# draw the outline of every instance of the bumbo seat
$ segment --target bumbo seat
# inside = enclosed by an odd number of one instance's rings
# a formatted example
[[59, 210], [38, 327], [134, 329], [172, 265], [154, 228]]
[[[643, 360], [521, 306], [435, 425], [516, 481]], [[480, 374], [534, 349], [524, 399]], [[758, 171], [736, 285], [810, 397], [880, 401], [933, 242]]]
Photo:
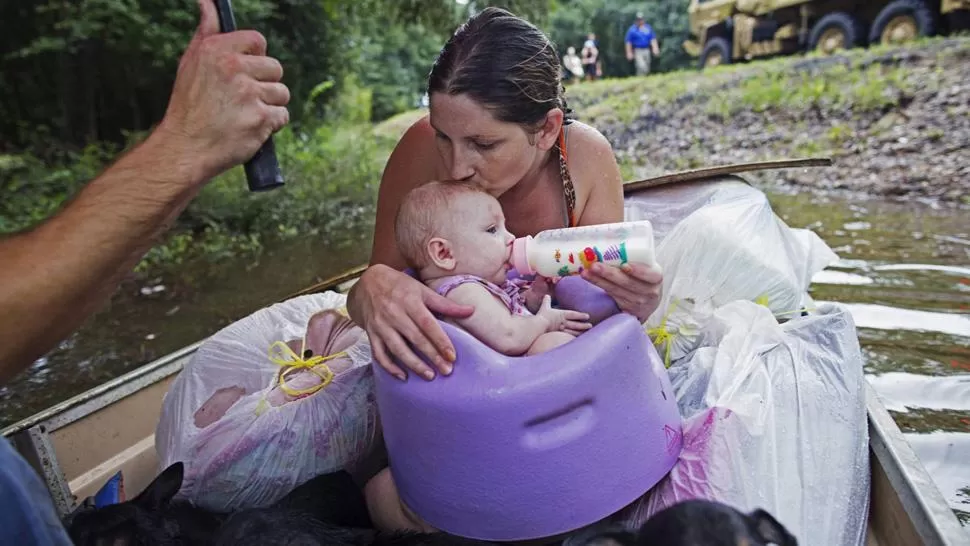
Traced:
[[643, 495], [670, 471], [681, 450], [681, 420], [672, 389], [662, 361], [637, 320], [629, 314], [614, 314], [570, 343], [538, 356], [511, 357], [495, 352], [462, 329], [440, 322], [458, 352], [453, 373], [429, 382], [412, 375], [404, 383], [378, 367], [375, 374], [376, 394], [392, 473], [402, 500], [429, 524], [455, 535], [484, 540], [524, 540], [555, 535], [577, 529], [606, 517]]

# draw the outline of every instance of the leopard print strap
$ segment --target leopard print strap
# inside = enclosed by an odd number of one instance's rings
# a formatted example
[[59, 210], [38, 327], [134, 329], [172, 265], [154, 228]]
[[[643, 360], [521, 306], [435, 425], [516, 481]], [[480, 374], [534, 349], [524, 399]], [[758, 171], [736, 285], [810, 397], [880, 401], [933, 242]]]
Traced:
[[559, 137], [559, 157], [560, 173], [563, 186], [566, 209], [566, 216], [565, 220], [567, 227], [572, 227], [576, 226], [576, 221], [574, 215], [576, 200], [575, 188], [569, 173], [567, 165], [567, 156], [565, 138], [565, 128], [562, 127]]

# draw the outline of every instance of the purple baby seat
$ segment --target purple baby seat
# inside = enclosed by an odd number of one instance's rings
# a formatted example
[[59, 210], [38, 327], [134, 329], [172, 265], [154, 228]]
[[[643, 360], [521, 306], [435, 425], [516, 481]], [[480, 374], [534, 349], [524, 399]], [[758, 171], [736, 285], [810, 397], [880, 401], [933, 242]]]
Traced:
[[614, 314], [575, 340], [546, 353], [529, 357], [510, 357], [497, 353], [460, 328], [440, 322], [458, 352], [453, 373], [428, 382], [413, 375], [404, 383], [377, 366], [375, 376], [376, 394], [392, 473], [402, 500], [429, 524], [449, 533], [475, 539], [501, 541], [534, 539], [572, 531], [605, 518], [642, 496], [671, 470], [681, 450], [681, 419], [665, 368], [639, 322], [629, 314]]

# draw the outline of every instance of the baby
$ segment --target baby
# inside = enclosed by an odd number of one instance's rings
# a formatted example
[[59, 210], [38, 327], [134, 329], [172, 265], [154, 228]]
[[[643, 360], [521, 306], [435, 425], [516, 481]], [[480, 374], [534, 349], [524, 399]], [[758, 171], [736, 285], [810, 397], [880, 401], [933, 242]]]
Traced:
[[588, 314], [552, 308], [544, 279], [539, 279], [526, 289], [507, 279], [510, 266], [511, 244], [515, 237], [506, 230], [503, 211], [496, 199], [473, 184], [460, 182], [431, 182], [409, 192], [400, 206], [395, 223], [396, 243], [405, 260], [422, 282], [440, 294], [459, 303], [474, 306], [475, 312], [466, 319], [449, 320], [498, 352], [511, 356], [539, 354], [566, 343], [590, 327]]
[[[544, 279], [539, 279], [525, 290], [507, 279], [513, 236], [506, 230], [504, 215], [498, 201], [475, 185], [459, 182], [432, 182], [412, 190], [404, 199], [397, 214], [395, 230], [397, 244], [406, 261], [422, 282], [446, 297], [460, 303], [474, 306], [475, 310], [470, 317], [452, 321], [495, 350], [508, 355], [537, 354], [564, 344], [591, 327], [588, 315], [575, 311], [553, 309]], [[390, 470], [385, 469], [366, 484], [365, 495], [371, 517], [377, 529], [431, 532], [436, 531], [407, 508], [399, 498]]]

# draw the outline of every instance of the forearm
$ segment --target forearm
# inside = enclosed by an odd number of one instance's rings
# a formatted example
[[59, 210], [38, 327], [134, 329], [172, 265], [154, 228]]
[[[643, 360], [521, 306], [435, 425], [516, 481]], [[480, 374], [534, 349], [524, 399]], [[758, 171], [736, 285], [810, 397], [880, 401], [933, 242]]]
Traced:
[[627, 57], [632, 57], [633, 53], [632, 45], [630, 42], [626, 42], [625, 45], [625, 50]]
[[659, 45], [656, 39], [651, 40], [651, 47], [654, 54], [655, 55], [659, 55]]
[[80, 191], [59, 214], [32, 230], [0, 241], [0, 350], [0, 383], [5, 382], [66, 337], [109, 298], [124, 275], [130, 271], [194, 196], [204, 174], [200, 167], [179, 154], [164, 131], [156, 131], [149, 139], [123, 157]]
[[516, 356], [525, 353], [538, 337], [547, 332], [549, 328], [549, 322], [538, 315], [526, 316], [512, 315], [502, 322], [483, 338], [483, 341], [497, 351], [510, 356]]

